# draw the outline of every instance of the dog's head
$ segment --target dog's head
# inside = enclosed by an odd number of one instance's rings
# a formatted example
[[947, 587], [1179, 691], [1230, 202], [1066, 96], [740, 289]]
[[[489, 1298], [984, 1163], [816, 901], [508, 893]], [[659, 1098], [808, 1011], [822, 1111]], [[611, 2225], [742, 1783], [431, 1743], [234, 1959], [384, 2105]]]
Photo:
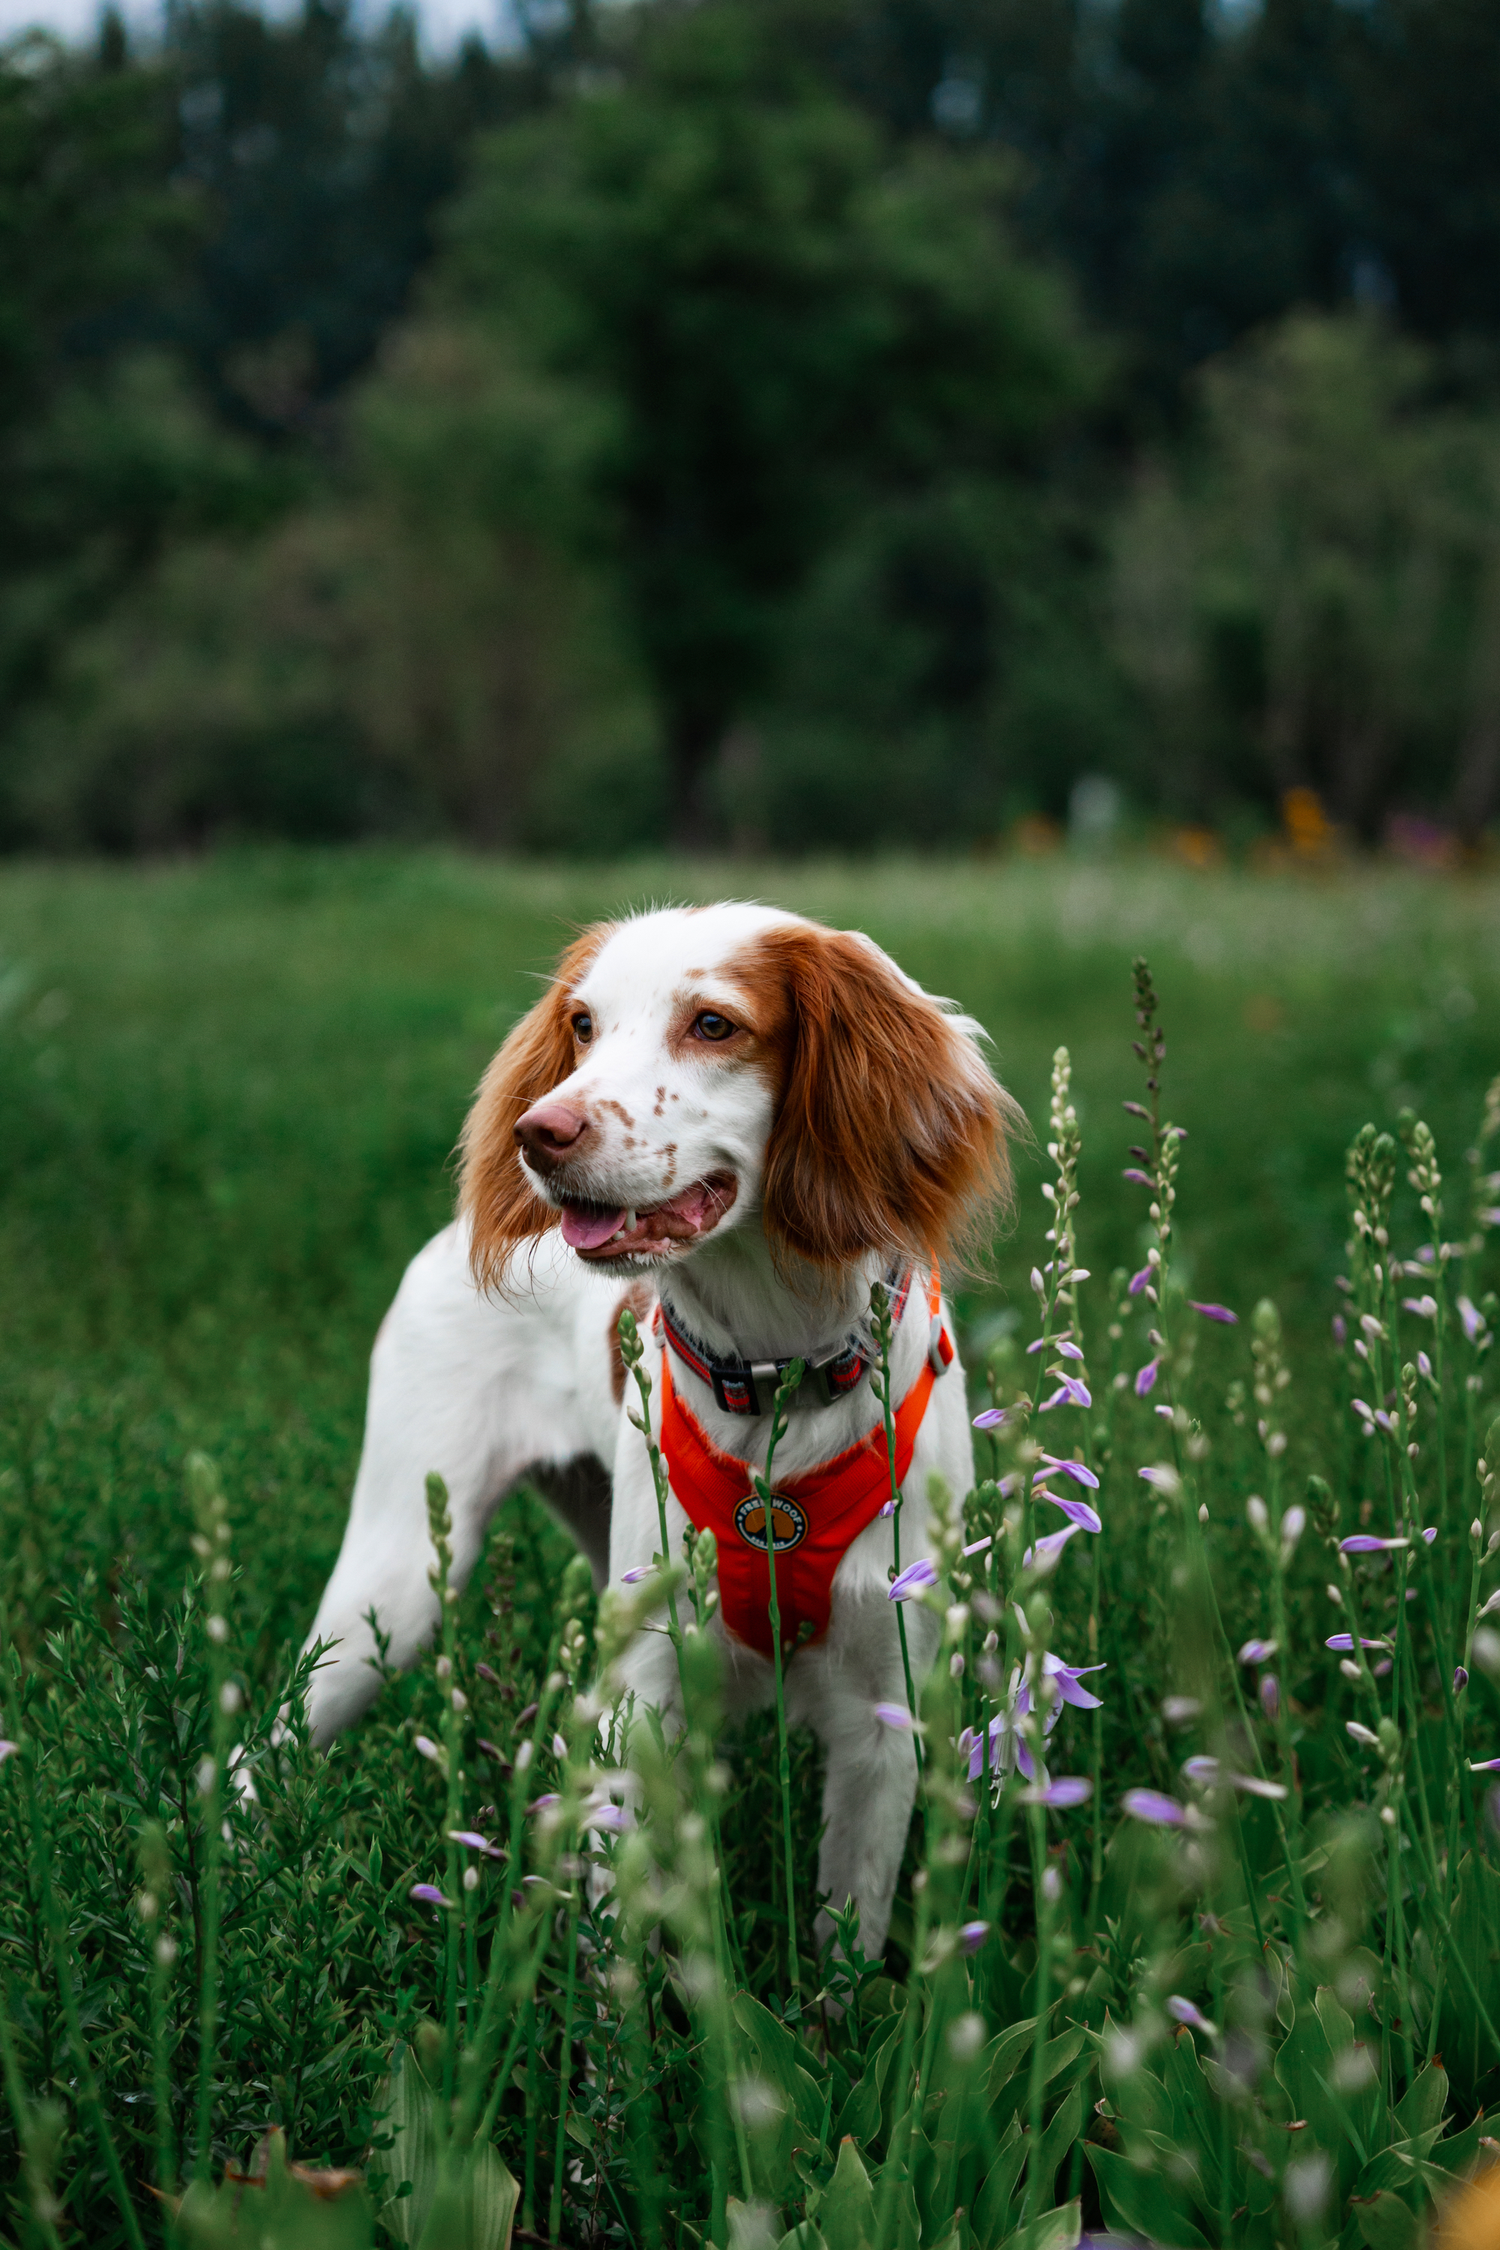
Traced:
[[870, 1255], [946, 1256], [1007, 1188], [1005, 1127], [1017, 1113], [979, 1054], [979, 1027], [920, 990], [871, 940], [761, 907], [731, 904], [650, 913], [587, 930], [563, 955], [547, 994], [515, 1028], [485, 1075], [464, 1130], [461, 1202], [471, 1226], [473, 1271], [485, 1286], [497, 1283], [513, 1250], [555, 1223], [581, 1259], [627, 1273], [654, 1272], [757, 1217], [776, 1256], [826, 1270], [854, 1265]]

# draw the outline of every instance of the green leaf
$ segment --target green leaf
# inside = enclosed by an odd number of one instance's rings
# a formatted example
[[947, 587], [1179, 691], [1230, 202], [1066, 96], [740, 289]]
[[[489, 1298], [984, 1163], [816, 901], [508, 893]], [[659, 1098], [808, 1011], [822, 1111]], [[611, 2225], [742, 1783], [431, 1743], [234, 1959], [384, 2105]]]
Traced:
[[[1048, 2085], [1080, 2055], [1088, 2041], [1088, 2035], [1083, 2026], [1073, 2026], [1044, 2043], [1042, 2060], [1044, 2085]], [[992, 2106], [992, 2112], [997, 2128], [1008, 2116], [1021, 2112], [1029, 2097], [1030, 2077], [1029, 2068], [1024, 2072], [1014, 2071]]]
[[1206, 2239], [1191, 2218], [1186, 2198], [1158, 2172], [1140, 2170], [1123, 2155], [1085, 2141], [1085, 2153], [1094, 2170], [1109, 2219], [1123, 2229], [1135, 2231], [1160, 2250], [1208, 2250]]
[[1423, 2068], [1413, 2080], [1394, 2110], [1394, 2122], [1400, 2129], [1400, 2136], [1418, 2144], [1417, 2153], [1425, 2156], [1440, 2130], [1448, 2102], [1449, 2082], [1446, 2071], [1435, 2062]]
[[1422, 2229], [1416, 2215], [1400, 2196], [1389, 2190], [1383, 2190], [1368, 2198], [1350, 2198], [1350, 2211], [1358, 2228], [1361, 2239], [1372, 2250], [1416, 2250]]
[[1040, 2193], [1050, 2198], [1059, 2169], [1066, 2155], [1070, 2153], [1081, 2132], [1083, 2113], [1083, 2090], [1076, 2084], [1064, 2094], [1043, 2132], [1036, 2162]]
[[1076, 2200], [1038, 2217], [1028, 2226], [1017, 2231], [1007, 2238], [1001, 2250], [1075, 2250], [1081, 2239], [1081, 2204]]
[[981, 2243], [1001, 2242], [1008, 2230], [1015, 2185], [1026, 2156], [1026, 2142], [1018, 2119], [1013, 2118], [989, 2165], [983, 2185], [976, 2199], [974, 2213], [976, 2234]]
[[[376, 2105], [393, 2137], [390, 2147], [373, 2151], [369, 2167], [372, 2186], [383, 2201], [379, 2206], [380, 2221], [400, 2245], [415, 2245], [420, 2239], [436, 2193], [438, 2170], [433, 2098], [410, 2047], [400, 2048], [392, 2075], [381, 2090]], [[402, 2183], [410, 2181], [411, 2194], [396, 2201]]]
[[840, 2144], [835, 2170], [819, 2206], [819, 2229], [828, 2250], [865, 2250], [873, 2240], [875, 2208], [871, 2182], [853, 2140], [846, 2137]]
[[817, 2147], [821, 2140], [824, 2110], [823, 2093], [804, 2066], [806, 2052], [792, 2032], [750, 1994], [738, 1991], [732, 2003], [734, 2016], [756, 2054], [759, 2075], [777, 2090], [796, 2119], [799, 2138]]
[[418, 2250], [508, 2250], [520, 2193], [519, 2185], [493, 2146], [481, 2145], [471, 2151], [457, 2184], [438, 2190], [427, 2224], [418, 2240]]
[[825, 2239], [816, 2225], [811, 2220], [805, 2220], [784, 2235], [776, 2245], [776, 2250], [827, 2250]]

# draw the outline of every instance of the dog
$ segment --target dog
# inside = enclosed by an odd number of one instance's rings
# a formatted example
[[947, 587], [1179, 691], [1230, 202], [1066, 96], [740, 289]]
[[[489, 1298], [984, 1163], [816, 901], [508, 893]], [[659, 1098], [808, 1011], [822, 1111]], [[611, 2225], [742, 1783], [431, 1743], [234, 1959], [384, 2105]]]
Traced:
[[[938, 1270], [981, 1231], [1008, 1187], [1007, 1137], [1019, 1114], [984, 1060], [980, 1025], [920, 989], [870, 939], [756, 904], [649, 911], [590, 928], [565, 950], [544, 996], [512, 1031], [484, 1075], [462, 1133], [458, 1216], [413, 1258], [373, 1346], [365, 1437], [345, 1537], [308, 1641], [333, 1645], [310, 1681], [309, 1726], [324, 1743], [365, 1709], [378, 1688], [372, 1611], [397, 1666], [415, 1659], [435, 1627], [424, 1479], [436, 1469], [449, 1490], [456, 1582], [466, 1579], [498, 1502], [523, 1479], [543, 1493], [605, 1584], [649, 1568], [660, 1546], [658, 1506], [643, 1436], [628, 1420], [617, 1322], [626, 1305], [636, 1312], [672, 1494], [667, 1535], [677, 1557], [690, 1518], [718, 1533], [721, 1640], [731, 1716], [765, 1705], [774, 1694], [767, 1549], [776, 1556], [789, 1720], [810, 1722], [827, 1753], [819, 1884], [827, 1913], [853, 1900], [869, 1957], [882, 1950], [917, 1780], [913, 1737], [880, 1721], [876, 1706], [906, 1701], [892, 1579], [889, 1465], [867, 1312], [873, 1282], [887, 1282], [895, 1321], [890, 1354], [904, 1564], [926, 1553], [927, 1483], [935, 1471], [960, 1498], [973, 1482], [970, 1419]], [[645, 1633], [623, 1660], [629, 1688], [672, 1716], [679, 1692], [669, 1638]], [[776, 1457], [770, 1521], [749, 1480], [765, 1463], [775, 1386], [794, 1355], [807, 1365]], [[923, 1677], [937, 1649], [938, 1621], [911, 1604], [906, 1623], [913, 1677]]]

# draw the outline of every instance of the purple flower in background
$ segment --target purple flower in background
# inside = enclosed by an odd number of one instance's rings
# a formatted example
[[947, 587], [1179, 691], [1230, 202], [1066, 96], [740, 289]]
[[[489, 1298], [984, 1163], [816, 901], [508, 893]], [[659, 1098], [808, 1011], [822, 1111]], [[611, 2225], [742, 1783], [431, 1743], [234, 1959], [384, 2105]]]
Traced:
[[1145, 1364], [1137, 1374], [1134, 1384], [1135, 1394], [1139, 1397], [1146, 1397], [1155, 1386], [1160, 1363], [1159, 1358], [1153, 1358]]
[[1188, 1300], [1189, 1308], [1205, 1318], [1224, 1325], [1237, 1325], [1239, 1317], [1234, 1311], [1222, 1305]]
[[1407, 1537], [1384, 1538], [1370, 1534], [1357, 1534], [1343, 1540], [1339, 1544], [1341, 1553], [1369, 1553], [1405, 1549], [1411, 1544]]
[[1266, 1673], [1261, 1679], [1259, 1687], [1259, 1696], [1262, 1708], [1267, 1718], [1273, 1722], [1278, 1720], [1280, 1709], [1279, 1682], [1274, 1674]]
[[1500, 1757], [1483, 1760], [1467, 1760], [1469, 1770], [1475, 1772], [1500, 1772]]
[[1177, 2023], [1212, 2037], [1216, 2036], [1215, 2026], [1205, 2017], [1191, 2001], [1180, 1995], [1168, 1995], [1165, 2004], [1166, 2011]]
[[428, 1883], [420, 1883], [411, 1887], [409, 1895], [412, 1900], [442, 1908], [449, 1908], [451, 1903], [436, 1886]]
[[892, 1500], [888, 1500], [882, 1506], [879, 1512], [881, 1517], [886, 1518], [893, 1517], [896, 1503]]
[[[1325, 1646], [1336, 1652], [1351, 1652], [1354, 1646], [1354, 1639], [1351, 1633], [1345, 1632], [1327, 1638]], [[1365, 1649], [1382, 1649], [1387, 1645], [1383, 1640], [1362, 1638], [1359, 1645]]]
[[1087, 1801], [1093, 1790], [1092, 1781], [1085, 1777], [1061, 1776], [1045, 1784], [1032, 1786], [1022, 1793], [1022, 1802], [1039, 1804], [1055, 1810], [1073, 1809]]
[[1154, 1825], [1183, 1828], [1187, 1822], [1187, 1815], [1184, 1807], [1176, 1800], [1157, 1791], [1146, 1789], [1134, 1789], [1126, 1792], [1122, 1800], [1122, 1809], [1132, 1817]]
[[963, 1925], [958, 1933], [961, 1947], [966, 1954], [972, 1954], [978, 1951], [990, 1933], [991, 1924], [983, 1920], [974, 1920]]
[[993, 1534], [983, 1537], [965, 1546], [962, 1551], [965, 1558], [986, 1552], [991, 1546], [993, 1541]]
[[438, 1746], [427, 1736], [420, 1734], [414, 1737], [414, 1748], [424, 1757], [431, 1760], [436, 1760], [439, 1756]]
[[611, 1802], [604, 1802], [589, 1810], [584, 1824], [590, 1829], [618, 1833], [623, 1831], [629, 1824], [629, 1816], [625, 1809]]
[[1038, 1539], [1034, 1548], [1028, 1548], [1023, 1556], [1023, 1568], [1035, 1567], [1038, 1571], [1046, 1572], [1054, 1568], [1065, 1546], [1081, 1527], [1071, 1521], [1060, 1530]]
[[460, 1844], [473, 1851], [492, 1857], [504, 1857], [503, 1853], [499, 1851], [481, 1834], [475, 1831], [447, 1831], [450, 1840]]
[[1070, 1667], [1048, 1651], [1043, 1658], [1043, 1680], [1052, 1682], [1061, 1701], [1081, 1709], [1101, 1708], [1101, 1699], [1079, 1686], [1080, 1678], [1106, 1669], [1104, 1663], [1087, 1667]]
[[999, 1407], [991, 1407], [984, 1410], [973, 1418], [973, 1428], [988, 1431], [1002, 1426], [1007, 1419], [1007, 1410]]
[[1049, 1472], [1054, 1471], [1068, 1476], [1081, 1485], [1092, 1490], [1099, 1489], [1099, 1481], [1096, 1475], [1082, 1463], [1053, 1456], [1043, 1451], [1041, 1458], [1045, 1466], [1034, 1474], [1033, 1483], [1038, 1484], [1044, 1482]]
[[939, 1574], [934, 1562], [928, 1558], [922, 1558], [903, 1569], [891, 1585], [888, 1598], [893, 1601], [904, 1601], [937, 1582]]
[[556, 1792], [547, 1792], [538, 1796], [527, 1808], [528, 1815], [557, 1806], [561, 1801], [560, 1795]]
[[19, 1744], [13, 1740], [0, 1738], [0, 1765], [3, 1765], [6, 1760], [19, 1749]]
[[1149, 1174], [1138, 1168], [1131, 1167], [1123, 1169], [1122, 1176], [1126, 1181], [1152, 1188], [1156, 1184]]
[[1335, 1313], [1331, 1323], [1332, 1331], [1335, 1341], [1341, 1345], [1347, 1341], [1347, 1324], [1342, 1314]]
[[1425, 1378], [1430, 1380], [1433, 1376], [1433, 1369], [1431, 1360], [1425, 1350], [1419, 1350], [1417, 1356], [1417, 1365], [1419, 1373]]
[[1255, 1776], [1234, 1773], [1230, 1777], [1234, 1787], [1243, 1793], [1269, 1800], [1284, 1800], [1288, 1793], [1286, 1787], [1282, 1784]]
[[1473, 1343], [1485, 1325], [1484, 1318], [1467, 1295], [1460, 1295], [1457, 1300], [1457, 1306], [1467, 1340]]
[[1422, 1529], [1421, 1536], [1423, 1543], [1430, 1546], [1434, 1543], [1438, 1535], [1438, 1530], [1435, 1525]]
[[653, 1562], [636, 1566], [622, 1574], [622, 1584], [635, 1585], [655, 1573], [656, 1566]]
[[1128, 1286], [1128, 1294], [1133, 1297], [1140, 1294], [1152, 1281], [1153, 1269], [1149, 1264], [1131, 1277]]
[[1102, 1521], [1099, 1515], [1087, 1502], [1069, 1497], [1062, 1497], [1045, 1488], [1040, 1488], [1034, 1496], [1038, 1499], [1045, 1499], [1058, 1507], [1070, 1521], [1083, 1530], [1096, 1534], [1102, 1532]]
[[1214, 1756], [1201, 1754], [1188, 1758], [1182, 1766], [1182, 1773], [1195, 1787], [1209, 1788], [1217, 1786], [1220, 1776], [1220, 1761]]
[[1061, 1378], [1058, 1388], [1051, 1397], [1041, 1404], [1039, 1411], [1049, 1411], [1063, 1403], [1085, 1408], [1092, 1407], [1092, 1397], [1086, 1385], [1078, 1378], [1066, 1375]]
[[908, 1732], [913, 1731], [915, 1723], [911, 1712], [907, 1706], [888, 1702], [880, 1702], [874, 1705], [874, 1714], [881, 1724], [893, 1730]]
[[[1083, 1349], [1069, 1338], [1056, 1339], [1055, 1349], [1061, 1357], [1081, 1363], [1085, 1357]], [[1075, 1272], [1073, 1279], [1088, 1278], [1085, 1274]]]
[[1238, 1661], [1242, 1664], [1259, 1664], [1268, 1660], [1277, 1651], [1277, 1641], [1255, 1638], [1243, 1644], [1238, 1652]]
[[1155, 1464], [1142, 1467], [1138, 1472], [1138, 1476], [1159, 1491], [1169, 1495], [1179, 1491], [1180, 1481], [1174, 1468], [1166, 1464]]
[[1469, 1676], [1467, 1668], [1461, 1665], [1456, 1667], [1453, 1675], [1452, 1692], [1456, 1696], [1464, 1692], [1468, 1686]]

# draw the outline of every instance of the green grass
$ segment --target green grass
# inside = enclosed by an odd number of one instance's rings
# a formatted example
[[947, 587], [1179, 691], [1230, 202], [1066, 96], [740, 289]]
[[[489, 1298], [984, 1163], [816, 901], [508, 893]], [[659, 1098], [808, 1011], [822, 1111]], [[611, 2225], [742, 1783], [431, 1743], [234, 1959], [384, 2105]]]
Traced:
[[[1316, 1991], [1373, 1962], [1381, 2102], [1430, 2100], [1420, 2066], [1439, 2025], [1459, 2124], [1494, 2091], [1478, 2000], [1457, 1986], [1443, 1916], [1461, 1917], [1500, 2015], [1479, 1794], [1460, 1786], [1440, 1674], [1464, 1639], [1475, 1450], [1493, 1406], [1493, 1373], [1451, 1327], [1446, 1534], [1432, 1554], [1439, 1626], [1417, 1605], [1409, 1678], [1398, 1661], [1403, 1781], [1358, 1768], [1344, 1727], [1366, 1695], [1325, 1652], [1330, 1539], [1388, 1504], [1328, 1331], [1349, 1233], [1343, 1155], [1366, 1118], [1389, 1130], [1410, 1104], [1436, 1133], [1455, 1239], [1483, 1092], [1500, 1063], [1500, 887], [1367, 870], [1312, 880], [1068, 861], [553, 868], [379, 854], [250, 856], [154, 869], [12, 867], [0, 874], [0, 1570], [13, 1649], [1, 1728], [30, 1746], [0, 1768], [0, 1954], [36, 2171], [15, 2197], [8, 2239], [51, 2241], [41, 2174], [63, 2189], [61, 2240], [127, 2241], [62, 1998], [66, 1984], [147, 2239], [159, 2239], [154, 2068], [167, 2070], [173, 2136], [191, 2161], [199, 2059], [196, 1974], [215, 1885], [223, 1902], [211, 2157], [215, 2176], [275, 2123], [308, 2161], [363, 2162], [396, 2045], [471, 2018], [467, 1968], [407, 1890], [445, 1877], [443, 1785], [411, 1740], [445, 1723], [432, 1665], [389, 1689], [374, 1720], [327, 1762], [293, 1745], [261, 1761], [259, 1811], [232, 1814], [233, 1849], [216, 1849], [192, 1777], [214, 1739], [215, 1645], [204, 1640], [187, 1461], [196, 1448], [217, 1464], [234, 1566], [226, 1663], [248, 1706], [235, 1723], [263, 1746], [339, 1537], [359, 1439], [368, 1344], [405, 1261], [449, 1211], [451, 1151], [471, 1086], [573, 925], [648, 900], [755, 894], [863, 929], [986, 1023], [1002, 1075], [1043, 1129], [1053, 1049], [1068, 1045], [1083, 1142], [1079, 1220], [1095, 1416], [1084, 1436], [1105, 1477], [1103, 1540], [1075, 1540], [1051, 1586], [1051, 1646], [1082, 1663], [1095, 1601], [1108, 1685], [1098, 1735], [1069, 1713], [1075, 1772], [1101, 1759], [1096, 1882], [1093, 1809], [1053, 1818], [1051, 1844], [1072, 1837], [1050, 1985], [1056, 2039], [1081, 2042], [1038, 2091], [1055, 2168], [1004, 2201], [996, 2146], [1033, 2115], [1027, 2075], [970, 2099], [951, 2167], [936, 2156], [946, 2020], [974, 2002], [994, 2028], [1031, 2014], [1037, 1968], [1029, 1814], [981, 1813], [964, 1897], [999, 1929], [973, 1961], [908, 1978], [920, 1917], [960, 1913], [942, 1878], [902, 1897], [888, 1966], [844, 2025], [800, 2050], [829, 2115], [801, 2122], [802, 2157], [746, 2144], [756, 2186], [789, 2225], [816, 2209], [827, 2250], [902, 2240], [909, 2191], [924, 2245], [941, 2240], [961, 2188], [980, 2250], [1069, 2197], [1162, 2240], [1391, 2242], [1422, 2199], [1420, 2171], [1365, 2177], [1296, 2030]], [[563, 2174], [562, 2241], [720, 2239], [739, 2149], [716, 2152], [715, 2028], [666, 1983], [668, 1953], [641, 1966], [654, 2005], [648, 2061], [622, 2002], [612, 2050], [594, 1997], [578, 2002], [575, 2052], [593, 2042]], [[1146, 951], [1164, 1000], [1166, 1113], [1183, 1126], [1174, 1335], [1183, 1297], [1279, 1305], [1292, 1384], [1277, 1396], [1290, 1449], [1268, 1464], [1243, 1401], [1250, 1330], [1201, 1329], [1174, 1376], [1213, 1448], [1190, 1472], [1209, 1529], [1133, 1477], [1167, 1442], [1151, 1404], [1109, 1384], [1148, 1357], [1143, 1303], [1112, 1339], [1109, 1274], [1144, 1262], [1147, 1197], [1119, 1182], [1142, 1072], [1132, 1053], [1130, 958]], [[1272, 1570], [1243, 1519], [1246, 1493], [1301, 1500], [1309, 1473], [1333, 1487], [1286, 1576], [1285, 1728], [1259, 1727], [1269, 1771], [1294, 1747], [1302, 1796], [1214, 1829], [1205, 1873], [1116, 1812], [1127, 1782], [1181, 1791], [1177, 1760], [1224, 1743], [1164, 1728], [1160, 1703], [1188, 1675], [1212, 1712], [1232, 1677], [1204, 1640], [1204, 1552], [1232, 1643], [1271, 1629]], [[550, 1660], [566, 1547], [530, 1503], [514, 1503], [459, 1611], [455, 1657], [480, 1736], [506, 1750]], [[550, 2226], [566, 1947], [553, 1936], [535, 2014], [498, 1884], [474, 1940], [529, 2023], [495, 2126], [537, 2234]], [[723, 1821], [732, 1981], [782, 2009], [775, 1759], [756, 1738], [731, 1747]], [[1017, 1158], [1017, 1222], [960, 1300], [972, 1357], [1009, 1393], [1027, 1372], [1047, 1165], [1040, 1134]], [[1251, 2057], [1242, 2107], [1159, 2038], [1136, 2074], [1109, 2073], [1105, 2011], [1156, 2026], [1169, 1988], [1236, 2025]], [[1280, 2133], [1269, 2186], [1239, 2150], [1283, 2097], [1326, 2109], [1338, 2181], [1304, 2217]], [[170, 1864], [161, 1890], [179, 1947], [152, 2034], [151, 1934], [136, 1908], [141, 1830], [155, 1823]], [[505, 1830], [505, 1778], [469, 1741], [464, 1819]], [[814, 1752], [793, 1741], [796, 1847], [810, 1930]], [[878, 2183], [868, 2219], [838, 2217], [855, 2188], [833, 2186], [841, 2117]], [[904, 2078], [893, 2046], [879, 2103], [859, 2092], [908, 1990], [922, 2003]], [[1391, 1801], [1407, 1850], [1388, 1874], [1349, 1807]], [[1476, 1669], [1465, 1749], [1500, 1751], [1500, 1698]], [[649, 2159], [631, 2140], [639, 2104], [611, 2108], [610, 2069], [648, 2100], [660, 2142]], [[1423, 1227], [1401, 1161], [1395, 1226], [1409, 1256]], [[1229, 1933], [1215, 1952], [1190, 1930], [1206, 1887]], [[1415, 1472], [1424, 1507], [1438, 1503], [1435, 1431]], [[1072, 2151], [1102, 2089], [1107, 2109], [1086, 2163]], [[709, 1785], [685, 1767], [660, 1785], [689, 1802]], [[15, 2159], [15, 2117], [0, 2117], [0, 2182]], [[1277, 1837], [1294, 1820], [1301, 1906]], [[1280, 1967], [1266, 1988], [1251, 1899]], [[1355, 2139], [1401, 2140], [1387, 2107]], [[667, 2209], [642, 2185], [653, 2165], [674, 2180]], [[679, 1951], [710, 1942], [689, 1916], [672, 1928]], [[661, 1852], [687, 1852], [663, 1796]], [[914, 2112], [891, 2101], [927, 2057]], [[1385, 1600], [1391, 1569], [1378, 1557], [1367, 1596]], [[1191, 2149], [1189, 2191], [1162, 2151]], [[960, 1816], [934, 1800], [937, 1844]]]

